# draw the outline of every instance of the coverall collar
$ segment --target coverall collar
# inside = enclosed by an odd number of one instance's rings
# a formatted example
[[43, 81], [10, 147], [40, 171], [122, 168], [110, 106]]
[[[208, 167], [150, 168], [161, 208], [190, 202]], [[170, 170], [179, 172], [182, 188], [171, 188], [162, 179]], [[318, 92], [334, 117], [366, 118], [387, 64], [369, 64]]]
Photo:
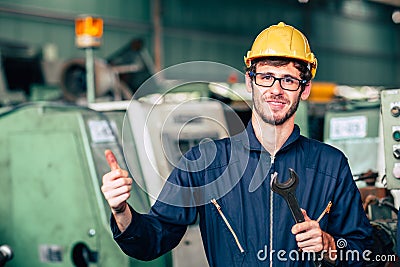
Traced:
[[[243, 133], [242, 138], [246, 138], [246, 134], [247, 136], [247, 140], [243, 142], [242, 142], [245, 147], [250, 150], [258, 151], [262, 152], [266, 152], [265, 148], [263, 147], [257, 138], [255, 134], [251, 120], [250, 120], [244, 132]], [[284, 149], [285, 148], [297, 140], [300, 136], [300, 130], [299, 126], [295, 124], [294, 127], [293, 131], [280, 150]]]

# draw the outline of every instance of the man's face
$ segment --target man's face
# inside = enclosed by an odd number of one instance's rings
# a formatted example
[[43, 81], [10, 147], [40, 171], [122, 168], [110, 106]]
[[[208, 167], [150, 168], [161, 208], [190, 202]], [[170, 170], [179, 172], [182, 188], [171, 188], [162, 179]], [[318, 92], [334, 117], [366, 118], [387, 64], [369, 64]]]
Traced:
[[[282, 89], [278, 80], [276, 80], [272, 87], [262, 87], [257, 85], [253, 82], [250, 83], [252, 93], [252, 97], [255, 111], [264, 122], [273, 125], [281, 125], [290, 119], [294, 119], [293, 115], [294, 115], [298, 107], [300, 99], [306, 100], [309, 94], [309, 85], [306, 85], [306, 89], [303, 93], [301, 87], [296, 91], [288, 91]], [[292, 63], [285, 66], [275, 67], [274, 66], [258, 64], [256, 71], [258, 73], [267, 73], [277, 78], [288, 76], [298, 79], [300, 79], [300, 71], [296, 69]]]

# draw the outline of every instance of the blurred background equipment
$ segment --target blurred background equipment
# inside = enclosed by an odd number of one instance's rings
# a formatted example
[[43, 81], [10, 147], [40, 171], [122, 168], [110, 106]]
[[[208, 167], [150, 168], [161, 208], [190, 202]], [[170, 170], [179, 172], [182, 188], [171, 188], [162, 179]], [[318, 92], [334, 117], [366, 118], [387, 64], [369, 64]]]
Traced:
[[13, 257], [13, 252], [10, 246], [6, 245], [0, 245], [0, 267], [1, 267], [5, 266], [6, 262], [10, 261]]
[[[69, 102], [76, 103], [86, 99], [87, 91], [87, 85], [86, 78], [87, 76], [85, 58], [78, 58], [66, 61], [61, 71], [61, 79], [60, 83], [64, 99]], [[115, 75], [108, 64], [103, 60], [97, 58], [94, 62], [95, 83], [95, 92], [96, 98], [100, 98], [115, 92], [115, 83], [116, 85]], [[120, 98], [116, 100], [121, 100]]]
[[[149, 53], [143, 40], [139, 38], [134, 38], [106, 57], [106, 60], [111, 67], [117, 78], [120, 89], [123, 99], [129, 100], [140, 86], [155, 73], [155, 65], [151, 56]], [[153, 84], [155, 88], [159, 85]]]
[[372, 87], [366, 86], [358, 87], [341, 85], [333, 87], [333, 96], [323, 107], [325, 113], [323, 119], [324, 124], [323, 131], [324, 141], [340, 149], [347, 157], [355, 180], [360, 192], [364, 204], [364, 208], [373, 228], [373, 235], [374, 245], [371, 249], [372, 251], [371, 258], [378, 257], [386, 260], [369, 262], [366, 266], [399, 266], [396, 251], [398, 243], [396, 238], [397, 230], [397, 218], [400, 196], [398, 192], [398, 185], [392, 173], [396, 142], [393, 138], [393, 123], [396, 124], [394, 116], [390, 114], [391, 110], [395, 113], [395, 103], [400, 100], [394, 94], [395, 90], [391, 90], [380, 87]]
[[[92, 74], [87, 73], [86, 59], [81, 57], [73, 58], [63, 61], [45, 60], [45, 55], [41, 52], [48, 47], [37, 47], [23, 43], [0, 40], [0, 107], [19, 104], [28, 101], [61, 101], [83, 105], [87, 103], [87, 77]], [[112, 54], [107, 59], [93, 58], [94, 92], [96, 101], [125, 100], [130, 100], [140, 85], [154, 73], [154, 68], [151, 58], [143, 45], [142, 39], [133, 39], [120, 49]], [[160, 85], [154, 84], [155, 88]]]
[[[379, 101], [371, 102], [353, 103], [345, 100], [346, 104], [344, 108], [341, 103], [331, 103], [330, 108], [326, 111], [324, 119], [324, 142], [332, 145], [343, 151], [349, 159], [349, 163], [354, 176], [360, 175], [369, 171], [378, 172], [378, 157], [377, 153], [371, 153], [371, 151], [378, 151], [379, 139], [379, 127], [380, 105]], [[365, 104], [364, 106], [360, 104]]]
[[[152, 60], [143, 45], [142, 39], [133, 39], [106, 59], [95, 58], [94, 63], [94, 88], [96, 101], [106, 101], [113, 100], [117, 101], [124, 100], [130, 100], [140, 85], [154, 73], [154, 68]], [[87, 88], [87, 76], [85, 58], [77, 58], [68, 60], [64, 62], [60, 74], [60, 84], [64, 99], [69, 102], [76, 103], [82, 103], [86, 102]], [[154, 84], [155, 89], [158, 85]]]
[[[0, 212], [3, 218], [0, 223], [0, 238], [11, 246], [16, 255], [9, 266], [39, 266], [55, 264], [59, 266], [168, 266], [170, 261], [167, 255], [147, 264], [128, 258], [113, 241], [109, 227], [109, 208], [100, 192], [101, 176], [108, 171], [103, 152], [107, 148], [113, 150], [122, 167], [126, 168], [120, 141], [122, 137], [122, 127], [125, 111], [111, 108], [105, 112], [99, 112], [83, 107], [54, 103], [32, 104], [27, 103], [8, 110], [0, 115], [0, 143], [2, 148], [0, 155]], [[139, 212], [146, 212], [149, 208], [149, 201], [147, 195], [136, 185], [129, 201]], [[124, 147], [132, 154], [131, 158], [136, 155], [135, 144], [126, 131]], [[134, 165], [135, 169], [140, 172], [141, 166]], [[139, 160], [134, 160], [131, 164], [136, 164]], [[142, 179], [143, 175], [135, 178]]]
[[43, 74], [41, 71], [39, 51], [35, 47], [20, 43], [2, 40], [0, 39], [0, 106], [16, 104], [27, 100], [27, 95], [30, 90], [30, 86], [33, 84], [43, 83]]

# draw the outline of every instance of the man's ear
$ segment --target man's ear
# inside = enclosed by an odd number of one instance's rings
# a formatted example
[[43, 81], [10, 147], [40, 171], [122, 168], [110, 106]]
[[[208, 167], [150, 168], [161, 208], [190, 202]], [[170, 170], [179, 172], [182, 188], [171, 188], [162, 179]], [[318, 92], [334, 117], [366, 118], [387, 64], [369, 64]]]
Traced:
[[249, 72], [247, 71], [245, 75], [245, 79], [246, 87], [247, 90], [250, 94], [252, 91], [252, 87], [251, 85], [252, 81], [250, 75], [249, 77]]
[[310, 95], [311, 91], [311, 81], [309, 81], [305, 86], [305, 88], [301, 95], [301, 100], [307, 100]]

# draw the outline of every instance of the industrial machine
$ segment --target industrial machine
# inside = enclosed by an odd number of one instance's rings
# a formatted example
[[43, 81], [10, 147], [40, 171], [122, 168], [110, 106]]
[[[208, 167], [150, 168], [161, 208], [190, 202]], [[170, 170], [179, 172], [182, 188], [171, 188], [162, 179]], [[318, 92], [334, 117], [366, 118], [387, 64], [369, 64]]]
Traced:
[[[396, 238], [398, 217], [399, 198], [397, 191], [400, 185], [400, 181], [396, 177], [396, 164], [400, 164], [400, 156], [396, 158], [397, 150], [400, 139], [400, 133], [397, 128], [400, 124], [397, 120], [400, 98], [398, 90], [381, 90], [381, 100], [369, 101], [363, 98], [361, 101], [355, 100], [340, 101], [336, 103], [331, 103], [330, 109], [325, 113], [324, 136], [324, 141], [342, 150], [347, 157], [355, 180], [359, 188], [365, 209], [373, 229], [374, 245], [372, 249], [371, 259], [376, 255], [386, 257], [387, 261], [379, 261], [369, 262], [366, 266], [399, 266], [394, 257], [399, 242]], [[399, 140], [397, 140], [396, 134], [399, 134]]]
[[354, 176], [359, 176], [369, 171], [378, 172], [378, 168], [377, 164], [378, 160], [379, 132], [380, 110], [380, 103], [377, 101], [372, 103], [349, 103], [346, 108], [338, 108], [334, 106], [325, 113], [324, 124], [324, 142], [332, 145], [343, 151], [348, 158]]
[[[123, 119], [126, 112], [111, 107], [108, 111], [99, 112], [83, 107], [54, 103], [28, 103], [4, 110], [0, 116], [0, 144], [2, 148], [0, 154], [0, 212], [2, 220], [0, 222], [0, 240], [13, 248], [14, 258], [6, 266], [163, 266], [170, 266], [171, 260], [168, 254], [152, 262], [146, 263], [134, 260], [123, 254], [112, 238], [109, 226], [110, 211], [100, 191], [102, 175], [109, 170], [103, 155], [106, 148], [113, 150], [123, 168], [128, 168], [124, 163], [121, 145]], [[134, 186], [132, 196], [129, 201], [139, 212], [146, 212], [149, 208], [148, 196], [138, 186]], [[133, 139], [128, 137], [129, 131], [124, 133], [125, 137], [124, 148], [131, 153], [130, 158], [134, 161], [129, 164], [140, 172], [139, 160], [135, 159], [136, 151]]]

